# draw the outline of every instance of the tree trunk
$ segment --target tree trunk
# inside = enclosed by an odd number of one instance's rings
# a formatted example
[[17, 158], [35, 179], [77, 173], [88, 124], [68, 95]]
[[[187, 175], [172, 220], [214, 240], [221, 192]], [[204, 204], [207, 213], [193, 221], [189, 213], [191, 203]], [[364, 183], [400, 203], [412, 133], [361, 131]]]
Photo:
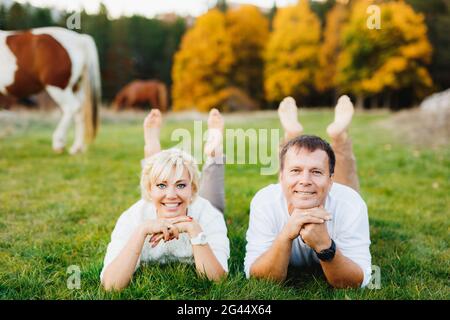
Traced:
[[392, 96], [391, 92], [386, 92], [384, 96], [383, 107], [383, 108], [388, 109], [391, 107], [392, 100]]
[[376, 109], [378, 106], [378, 99], [377, 95], [373, 95], [375, 96], [372, 96], [371, 101], [371, 109]]
[[363, 94], [358, 94], [356, 97], [356, 109], [358, 109], [362, 110], [364, 107], [364, 98]]

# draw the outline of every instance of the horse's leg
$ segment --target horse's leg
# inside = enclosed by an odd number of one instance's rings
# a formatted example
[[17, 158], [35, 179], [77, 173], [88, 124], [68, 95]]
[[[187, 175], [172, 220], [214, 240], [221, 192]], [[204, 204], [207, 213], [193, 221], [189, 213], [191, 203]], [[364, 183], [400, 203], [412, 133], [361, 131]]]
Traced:
[[67, 133], [70, 126], [70, 123], [75, 114], [81, 109], [81, 104], [77, 98], [70, 89], [63, 90], [57, 87], [51, 86], [47, 86], [46, 89], [49, 94], [57, 104], [61, 107], [63, 115], [56, 129], [53, 134], [53, 148], [55, 152], [62, 152], [66, 144], [67, 137]]
[[[70, 154], [74, 154], [86, 151], [85, 138], [84, 140], [85, 130], [85, 125], [84, 121], [85, 121], [83, 108], [81, 107], [75, 112], [74, 121], [75, 119], [75, 136], [73, 144], [69, 151]], [[79, 90], [75, 96], [82, 107], [84, 99], [84, 92], [81, 90]], [[84, 102], [87, 103], [89, 102]]]
[[70, 154], [74, 154], [78, 153], [83, 152], [86, 150], [86, 146], [84, 142], [85, 125], [84, 124], [85, 119], [84, 118], [84, 114], [82, 108], [80, 108], [76, 113], [74, 118], [75, 122], [75, 137], [74, 142], [69, 151]]

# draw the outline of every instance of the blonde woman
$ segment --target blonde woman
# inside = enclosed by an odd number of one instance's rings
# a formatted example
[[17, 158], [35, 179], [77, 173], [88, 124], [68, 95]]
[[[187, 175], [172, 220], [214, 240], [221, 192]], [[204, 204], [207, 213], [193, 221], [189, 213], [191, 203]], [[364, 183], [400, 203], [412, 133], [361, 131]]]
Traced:
[[223, 119], [218, 110], [212, 108], [208, 120], [208, 138], [204, 149], [207, 159], [203, 167], [202, 177], [200, 180], [197, 166], [192, 156], [178, 149], [160, 150], [159, 136], [162, 120], [160, 111], [154, 108], [144, 121], [145, 159], [142, 164], [141, 183], [142, 198], [120, 216], [113, 231], [104, 261], [104, 266], [100, 276], [102, 284], [106, 290], [120, 290], [127, 286], [141, 263], [155, 261], [163, 263], [171, 261], [194, 263], [198, 274], [212, 280], [218, 280], [225, 276], [228, 271], [229, 245], [226, 226], [223, 215], [224, 203], [224, 169], [222, 149], [222, 140], [224, 124]]

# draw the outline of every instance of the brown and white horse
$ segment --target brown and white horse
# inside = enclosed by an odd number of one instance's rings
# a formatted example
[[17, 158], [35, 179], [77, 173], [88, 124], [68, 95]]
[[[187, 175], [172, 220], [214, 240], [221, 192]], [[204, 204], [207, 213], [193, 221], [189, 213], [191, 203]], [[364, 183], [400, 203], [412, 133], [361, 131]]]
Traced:
[[52, 148], [57, 152], [62, 152], [66, 144], [67, 132], [73, 118], [75, 122], [75, 137], [74, 142], [70, 149], [71, 154], [84, 151], [87, 143], [92, 141], [96, 134], [98, 123], [98, 110], [101, 97], [101, 89], [99, 65], [96, 45], [92, 37], [57, 27], [46, 27], [20, 31], [0, 31], [0, 94], [17, 97], [26, 97], [46, 90], [51, 97], [62, 108], [62, 117], [53, 135]]

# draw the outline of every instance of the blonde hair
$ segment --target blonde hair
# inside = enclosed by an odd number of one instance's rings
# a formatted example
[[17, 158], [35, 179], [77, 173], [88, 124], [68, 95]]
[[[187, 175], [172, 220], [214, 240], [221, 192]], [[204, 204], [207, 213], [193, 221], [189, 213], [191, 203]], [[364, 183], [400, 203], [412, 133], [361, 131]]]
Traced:
[[168, 179], [175, 172], [174, 176], [176, 180], [180, 179], [183, 174], [184, 170], [187, 170], [192, 188], [192, 201], [194, 201], [197, 195], [198, 191], [200, 173], [193, 157], [180, 149], [173, 148], [171, 149], [165, 150], [158, 153], [147, 159], [142, 171], [140, 183], [142, 198], [148, 201], [151, 201], [150, 192], [150, 188], [152, 184], [156, 183], [157, 180], [163, 181]]

